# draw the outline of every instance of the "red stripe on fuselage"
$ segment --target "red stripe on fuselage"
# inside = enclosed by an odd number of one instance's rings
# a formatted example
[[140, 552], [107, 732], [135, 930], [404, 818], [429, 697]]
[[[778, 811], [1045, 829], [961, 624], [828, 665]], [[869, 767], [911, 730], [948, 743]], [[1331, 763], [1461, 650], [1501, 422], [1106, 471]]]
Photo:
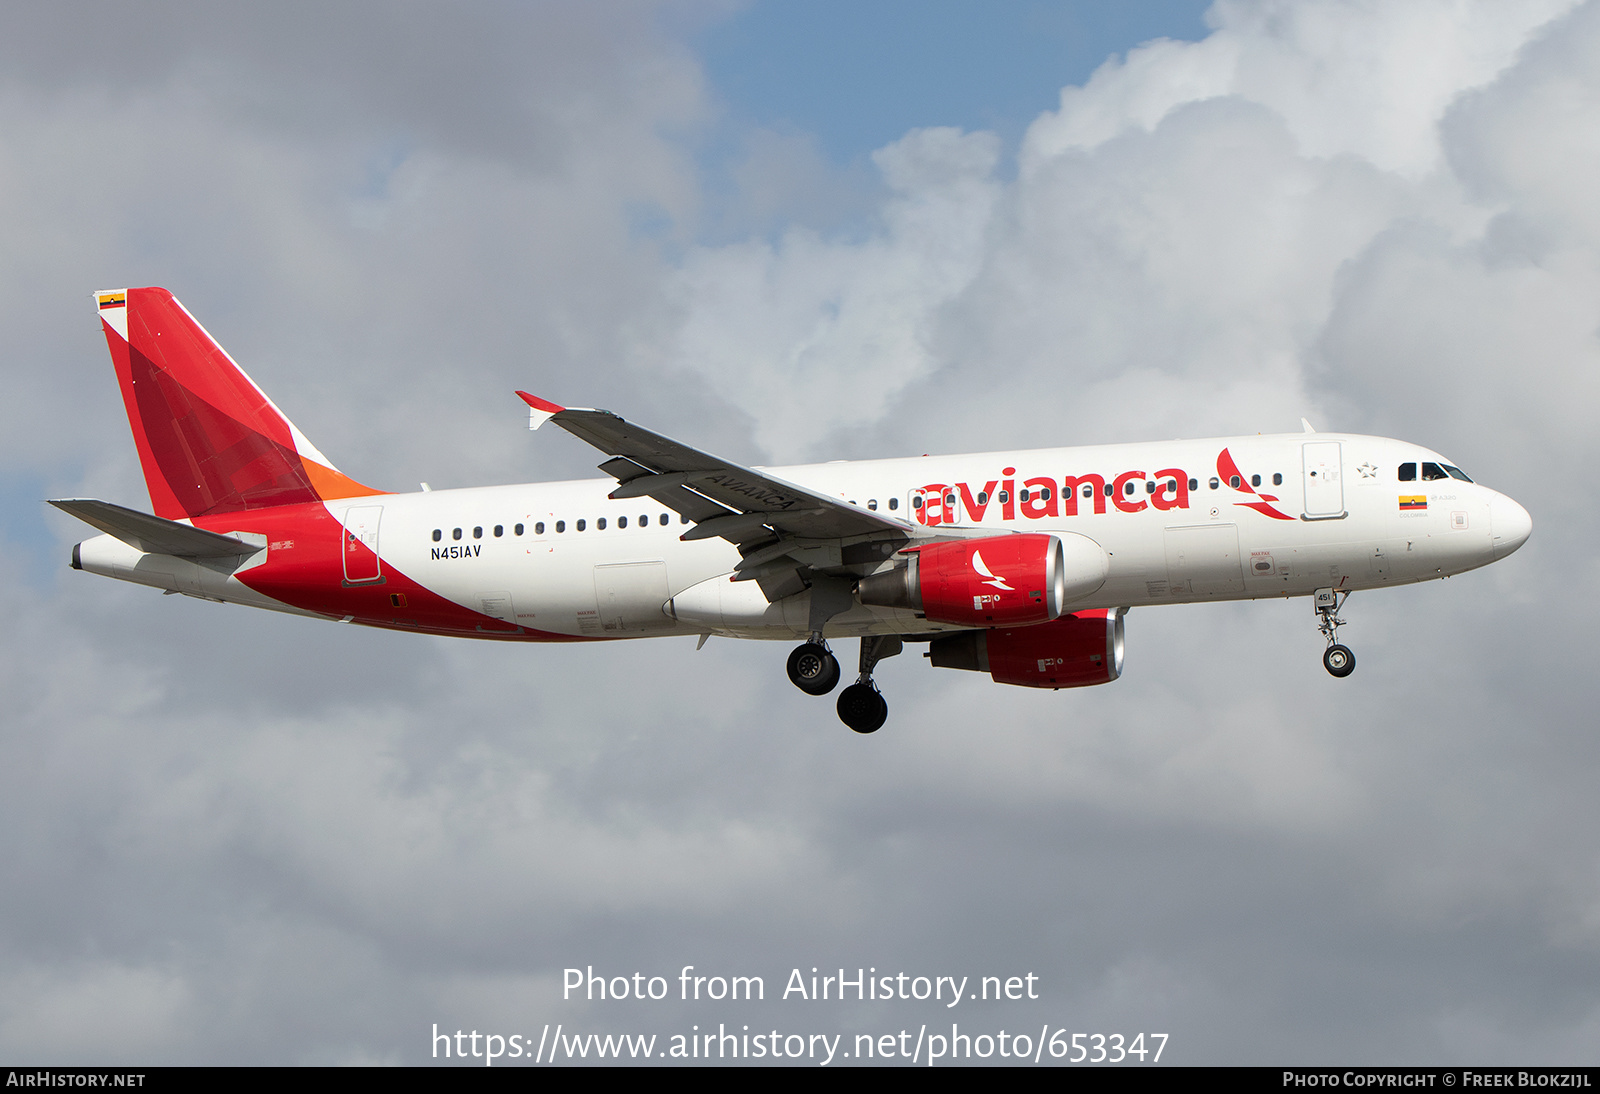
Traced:
[[[293, 607], [362, 624], [451, 636], [521, 641], [563, 642], [605, 640], [599, 637], [566, 635], [515, 626], [465, 607], [433, 592], [395, 569], [388, 561], [382, 562], [383, 583], [348, 585], [344, 579], [344, 528], [320, 503], [195, 518], [195, 526], [220, 533], [241, 532], [265, 535], [269, 542], [266, 562], [235, 575], [240, 582], [256, 592]], [[395, 606], [390, 596], [403, 593], [404, 607]], [[355, 547], [370, 552], [363, 544]]]

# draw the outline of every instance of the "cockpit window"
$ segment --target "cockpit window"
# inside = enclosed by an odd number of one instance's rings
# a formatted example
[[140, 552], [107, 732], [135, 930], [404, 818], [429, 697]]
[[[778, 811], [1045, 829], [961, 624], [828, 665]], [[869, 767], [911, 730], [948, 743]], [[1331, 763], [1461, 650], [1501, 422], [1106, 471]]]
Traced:
[[1463, 472], [1458, 468], [1447, 464], [1442, 466], [1449, 474], [1453, 478], [1469, 483], [1473, 481]]
[[1415, 462], [1409, 462], [1399, 465], [1398, 472], [1398, 480], [1404, 482], [1416, 481], [1417, 466]]
[[1422, 477], [1423, 481], [1435, 481], [1445, 479], [1449, 477], [1439, 464], [1431, 462], [1423, 462], [1421, 466], [1422, 470]]

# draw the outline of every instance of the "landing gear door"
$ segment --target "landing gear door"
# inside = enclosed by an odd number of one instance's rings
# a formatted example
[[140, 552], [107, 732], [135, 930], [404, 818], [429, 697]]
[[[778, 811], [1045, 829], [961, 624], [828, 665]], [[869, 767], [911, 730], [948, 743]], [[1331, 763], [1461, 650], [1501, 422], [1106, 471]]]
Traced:
[[1312, 442], [1303, 444], [1303, 473], [1305, 502], [1302, 518], [1308, 520], [1342, 519], [1346, 514], [1343, 498], [1341, 442]]
[[355, 506], [347, 509], [344, 516], [344, 534], [342, 538], [344, 578], [346, 586], [383, 583], [379, 553], [379, 528], [382, 506]]

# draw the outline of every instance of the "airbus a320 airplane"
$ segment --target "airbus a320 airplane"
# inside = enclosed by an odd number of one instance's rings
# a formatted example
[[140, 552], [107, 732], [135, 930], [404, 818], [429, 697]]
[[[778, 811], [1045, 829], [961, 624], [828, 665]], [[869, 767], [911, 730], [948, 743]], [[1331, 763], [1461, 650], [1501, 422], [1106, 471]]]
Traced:
[[1057, 689], [1109, 683], [1123, 672], [1124, 615], [1131, 606], [1308, 595], [1327, 643], [1323, 664], [1337, 678], [1351, 674], [1355, 657], [1337, 638], [1340, 608], [1351, 592], [1444, 577], [1488, 564], [1516, 550], [1531, 533], [1530, 515], [1512, 499], [1475, 483], [1442, 455], [1403, 441], [1343, 434], [1295, 434], [757, 468], [724, 461], [600, 410], [567, 408], [523, 392], [534, 429], [549, 421], [603, 451], [605, 479], [393, 494], [348, 479], [294, 426], [168, 291], [150, 286], [95, 294], [155, 515], [95, 500], [52, 502], [105, 533], [73, 547], [73, 568], [193, 596], [372, 626], [480, 639], [541, 642], [683, 635], [799, 640], [786, 665], [791, 682], [811, 696], [831, 693], [842, 674], [828, 640], [859, 637], [858, 677], [837, 700], [839, 717], [856, 732], [875, 732], [888, 715], [872, 671], [907, 642], [926, 644], [933, 667], [985, 671], [998, 683]]

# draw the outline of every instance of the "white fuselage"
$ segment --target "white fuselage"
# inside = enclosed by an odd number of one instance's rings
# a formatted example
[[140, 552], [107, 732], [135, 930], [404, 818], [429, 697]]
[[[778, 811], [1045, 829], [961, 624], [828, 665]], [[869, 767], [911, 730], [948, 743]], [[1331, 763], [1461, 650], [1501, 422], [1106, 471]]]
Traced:
[[[1449, 467], [1440, 455], [1402, 441], [1344, 434], [1293, 434], [821, 464], [767, 469], [774, 476], [914, 524], [1086, 536], [1104, 549], [1111, 565], [1105, 582], [1066, 610], [1301, 595], [1327, 588], [1346, 591], [1428, 580], [1480, 567], [1520, 546], [1531, 526], [1526, 511], [1504, 495], [1459, 477], [1401, 479], [1402, 467]], [[711, 633], [786, 640], [807, 634], [808, 592], [769, 604], [756, 581], [728, 581], [740, 554], [724, 539], [680, 540], [689, 525], [650, 498], [609, 501], [615, 480], [600, 479], [387, 495], [326, 504], [331, 515], [349, 529], [354, 508], [384, 567], [471, 611], [556, 639]], [[108, 536], [82, 544], [83, 569], [213, 598], [295, 610], [241, 583], [264, 556], [247, 559], [237, 569], [142, 554]], [[857, 605], [827, 622], [829, 636], [948, 631], [904, 610]], [[826, 564], [839, 545], [818, 544], [816, 560]], [[251, 533], [251, 515], [240, 513], [231, 531]]]

